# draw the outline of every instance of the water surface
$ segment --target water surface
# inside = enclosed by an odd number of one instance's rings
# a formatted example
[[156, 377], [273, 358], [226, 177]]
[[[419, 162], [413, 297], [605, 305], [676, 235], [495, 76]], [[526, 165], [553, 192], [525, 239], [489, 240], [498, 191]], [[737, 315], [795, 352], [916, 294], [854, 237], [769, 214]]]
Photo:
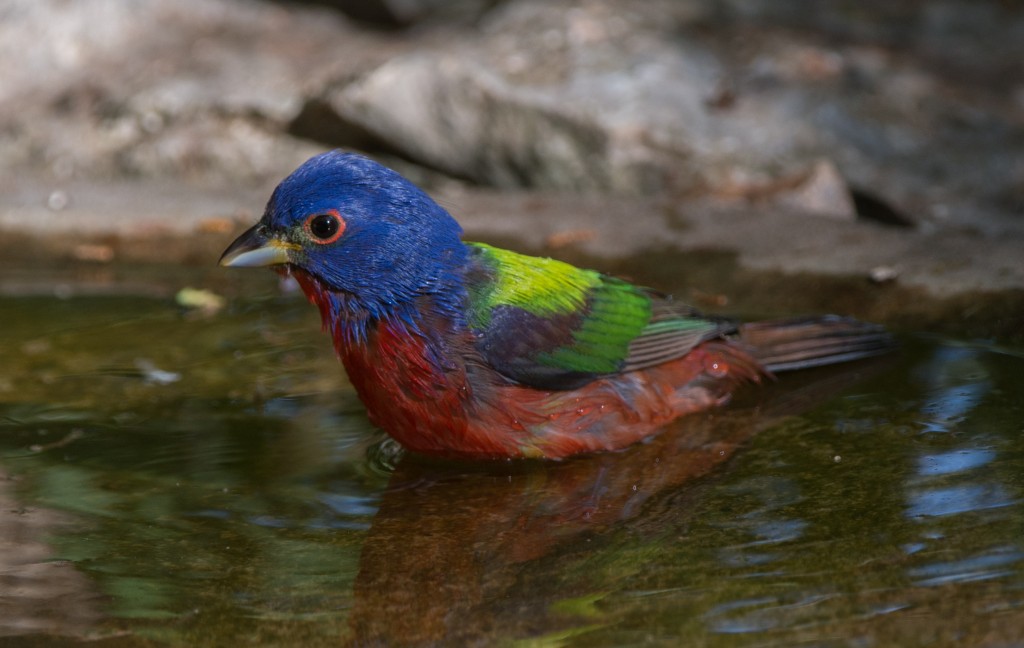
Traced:
[[174, 303], [172, 290], [26, 291], [0, 298], [0, 635], [57, 645], [63, 636], [130, 645], [330, 645], [379, 641], [395, 645], [755, 645], [759, 646], [1016, 645], [1024, 638], [1024, 361], [1019, 350], [961, 340], [905, 335], [901, 353], [881, 361], [784, 377], [774, 386], [745, 392], [726, 410], [688, 419], [629, 451], [556, 463], [447, 463], [400, 455], [368, 422], [308, 304], [299, 296], [277, 294], [272, 276], [255, 273], [251, 291], [214, 316], [187, 312]]

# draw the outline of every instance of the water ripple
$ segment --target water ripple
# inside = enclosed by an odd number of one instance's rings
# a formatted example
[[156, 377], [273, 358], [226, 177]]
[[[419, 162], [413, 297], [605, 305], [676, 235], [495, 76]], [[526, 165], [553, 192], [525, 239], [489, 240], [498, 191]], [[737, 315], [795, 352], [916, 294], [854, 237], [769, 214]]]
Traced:
[[920, 586], [931, 586], [993, 579], [1013, 574], [1014, 570], [1006, 568], [1024, 559], [1024, 552], [1004, 549], [997, 552], [974, 556], [960, 560], [934, 563], [908, 570], [908, 574], [915, 579], [914, 584]]
[[918, 474], [924, 476], [935, 476], [968, 471], [989, 463], [997, 456], [994, 451], [983, 448], [963, 449], [946, 452], [920, 456], [918, 460]]
[[906, 513], [908, 518], [944, 516], [1009, 506], [1017, 503], [1000, 484], [968, 484], [912, 492], [909, 496], [910, 501]]

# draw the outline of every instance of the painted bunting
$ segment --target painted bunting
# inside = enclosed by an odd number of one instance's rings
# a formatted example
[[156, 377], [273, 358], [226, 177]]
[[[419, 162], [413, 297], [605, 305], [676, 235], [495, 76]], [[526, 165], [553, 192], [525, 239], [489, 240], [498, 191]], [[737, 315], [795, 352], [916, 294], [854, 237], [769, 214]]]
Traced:
[[407, 448], [421, 453], [470, 458], [561, 458], [580, 453], [620, 449], [650, 435], [678, 417], [722, 404], [741, 383], [761, 381], [775, 372], [863, 358], [888, 350], [891, 339], [880, 327], [834, 316], [739, 325], [707, 316], [645, 287], [549, 258], [529, 256], [483, 244], [462, 241], [460, 225], [426, 193], [395, 172], [360, 155], [335, 151], [312, 157], [276, 187], [259, 222], [231, 244], [220, 259], [221, 266], [272, 266], [295, 277], [308, 299], [319, 308], [324, 326], [372, 421]]

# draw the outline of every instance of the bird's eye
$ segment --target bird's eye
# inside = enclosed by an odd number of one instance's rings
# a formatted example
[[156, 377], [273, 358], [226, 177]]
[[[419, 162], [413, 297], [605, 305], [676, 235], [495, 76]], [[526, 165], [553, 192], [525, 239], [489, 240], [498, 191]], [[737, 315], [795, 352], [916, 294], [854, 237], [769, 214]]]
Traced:
[[332, 243], [340, 237], [345, 228], [344, 220], [337, 213], [329, 212], [330, 213], [316, 214], [308, 217], [304, 223], [304, 227], [314, 242], [321, 244], [327, 244]]

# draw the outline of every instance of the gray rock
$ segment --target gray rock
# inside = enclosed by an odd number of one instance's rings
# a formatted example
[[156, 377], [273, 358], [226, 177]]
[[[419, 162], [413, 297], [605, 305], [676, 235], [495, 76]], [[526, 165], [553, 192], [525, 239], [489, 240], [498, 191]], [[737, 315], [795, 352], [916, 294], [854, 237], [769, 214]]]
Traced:
[[853, 220], [856, 216], [856, 207], [846, 183], [834, 165], [830, 161], [822, 160], [817, 163], [809, 173], [800, 178], [790, 190], [778, 192], [775, 202], [779, 207], [813, 215], [817, 215], [840, 220]]
[[284, 136], [286, 127], [303, 105], [308, 88], [387, 53], [387, 47], [374, 45], [380, 38], [362, 33], [329, 11], [317, 9], [287, 10], [270, 4], [240, 0], [156, 0], [140, 3], [117, 0], [83, 0], [71, 3], [54, 0], [12, 0], [4, 4], [0, 32], [0, 168], [9, 170], [30, 167], [46, 169], [59, 179], [72, 177], [167, 176], [214, 182], [277, 178], [320, 147]]
[[355, 20], [386, 28], [401, 28], [429, 20], [453, 20], [473, 18], [500, 0], [309, 0], [309, 2], [330, 7], [339, 11]]
[[[362, 28], [325, 9], [292, 3], [282, 6], [254, 0], [78, 0], [10, 0], [0, 9], [0, 171], [9, 183], [27, 177], [43, 188], [40, 205], [68, 217], [82, 201], [82, 183], [121, 181], [126, 178], [238, 188], [271, 185], [309, 155], [333, 144], [383, 150], [452, 176], [491, 186], [640, 195], [663, 193], [680, 201], [709, 195], [737, 206], [844, 216], [873, 211], [892, 223], [917, 222], [925, 232], [962, 229], [993, 237], [1024, 232], [1024, 130], [1021, 123], [1024, 14], [990, 0], [959, 1], [893, 6], [871, 1], [853, 14], [836, 0], [803, 10], [764, 0], [733, 2], [650, 0], [460, 2], [477, 13], [494, 4], [479, 22], [426, 20], [400, 36]], [[448, 15], [435, 0], [413, 1], [419, 16]]]
[[670, 25], [658, 25], [632, 2], [629, 9], [602, 3], [576, 3], [571, 9], [539, 2], [518, 2], [507, 5], [487, 19], [478, 38], [433, 50], [413, 52], [392, 60], [367, 75], [328, 94], [328, 101], [342, 119], [360, 126], [415, 159], [458, 176], [501, 187], [526, 186], [621, 192], [646, 192], [677, 184], [689, 187], [745, 158], [753, 166], [767, 161], [786, 138], [800, 141], [799, 127], [773, 130], [771, 144], [762, 147], [765, 131], [738, 132], [705, 106], [723, 75], [716, 60], [706, 50], [669, 36]]
[[[841, 182], [891, 208], [904, 221], [981, 227], [993, 233], [1021, 226], [1006, 208], [1022, 211], [1019, 159], [1024, 159], [1024, 138], [1012, 94], [974, 94], [975, 88], [930, 66], [926, 55], [910, 56], [866, 42], [825, 43], [812, 32], [801, 34], [750, 22], [734, 9], [724, 17], [711, 4], [597, 0], [559, 4], [524, 0], [508, 3], [488, 15], [478, 33], [404, 53], [358, 79], [339, 82], [320, 97], [340, 121], [374, 136], [384, 147], [451, 174], [496, 187], [533, 187], [643, 194], [658, 190], [735, 195], [755, 192], [781, 178], [812, 172], [820, 160], [830, 160]], [[779, 12], [776, 22], [801, 24], [817, 19], [829, 31], [841, 10], [834, 3], [798, 21], [792, 12]], [[889, 38], [884, 7], [875, 9], [882, 42]], [[864, 22], [846, 38], [872, 33]]]

